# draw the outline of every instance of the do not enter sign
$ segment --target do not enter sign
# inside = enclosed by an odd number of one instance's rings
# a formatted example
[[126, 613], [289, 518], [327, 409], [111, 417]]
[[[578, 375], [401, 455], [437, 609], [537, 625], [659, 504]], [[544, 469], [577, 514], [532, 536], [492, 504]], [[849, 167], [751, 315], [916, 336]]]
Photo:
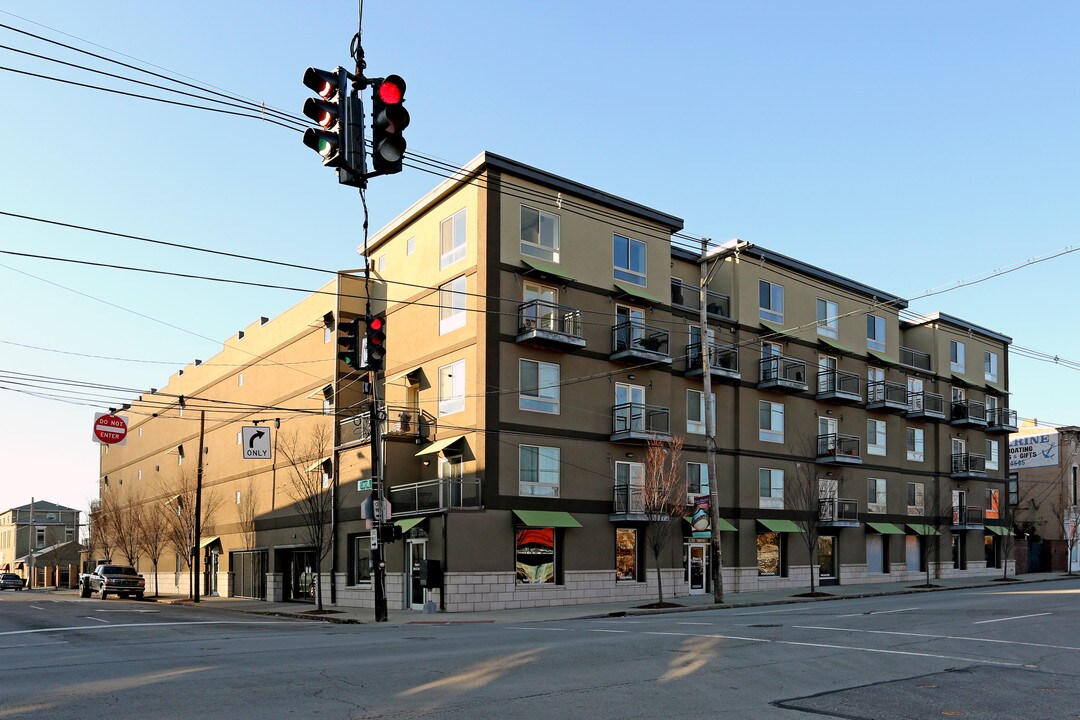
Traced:
[[100, 444], [115, 445], [123, 445], [126, 439], [127, 429], [127, 418], [106, 413], [96, 413], [93, 431], [94, 440]]

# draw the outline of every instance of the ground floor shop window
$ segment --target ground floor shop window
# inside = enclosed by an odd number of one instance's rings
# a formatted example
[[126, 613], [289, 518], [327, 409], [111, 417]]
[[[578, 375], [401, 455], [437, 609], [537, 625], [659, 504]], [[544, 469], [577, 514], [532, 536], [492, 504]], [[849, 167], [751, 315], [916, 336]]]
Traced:
[[962, 535], [954, 534], [952, 537], [952, 557], [954, 569], [966, 569], [966, 556], [964, 538]]
[[641, 564], [639, 560], [639, 553], [638, 530], [634, 528], [616, 528], [616, 581], [638, 581], [642, 578], [640, 574]]
[[759, 576], [768, 576], [779, 577], [782, 573], [782, 552], [783, 536], [781, 532], [761, 532], [757, 534], [757, 553]]
[[537, 528], [529, 527], [517, 529], [515, 538], [516, 582], [523, 585], [540, 584], [556, 584], [555, 528]]
[[993, 568], [1002, 567], [998, 560], [998, 543], [994, 535], [986, 535], [984, 538], [984, 546], [986, 565], [987, 568]]
[[370, 534], [352, 535], [350, 571], [351, 570], [350, 584], [354, 585], [361, 584], [369, 584], [372, 580], [371, 541]]

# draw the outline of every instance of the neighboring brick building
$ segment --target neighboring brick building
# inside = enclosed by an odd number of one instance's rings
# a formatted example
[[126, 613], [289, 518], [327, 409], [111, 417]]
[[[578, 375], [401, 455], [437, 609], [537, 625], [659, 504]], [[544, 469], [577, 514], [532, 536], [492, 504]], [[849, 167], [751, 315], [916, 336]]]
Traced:
[[1018, 529], [1031, 536], [1035, 550], [1029, 560], [1030, 570], [1055, 570], [1080, 572], [1080, 531], [1077, 520], [1080, 513], [1080, 427], [1072, 426], [1048, 427], [1033, 422], [1026, 422], [1010, 439], [1010, 474], [1015, 483], [1016, 517]]

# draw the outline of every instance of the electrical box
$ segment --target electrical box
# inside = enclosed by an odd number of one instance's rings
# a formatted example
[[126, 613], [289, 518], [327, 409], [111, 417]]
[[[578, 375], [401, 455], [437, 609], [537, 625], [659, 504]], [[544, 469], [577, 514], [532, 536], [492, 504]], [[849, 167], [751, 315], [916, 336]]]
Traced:
[[420, 562], [419, 567], [419, 582], [421, 587], [426, 589], [443, 588], [443, 573], [440, 560], [427, 559]]

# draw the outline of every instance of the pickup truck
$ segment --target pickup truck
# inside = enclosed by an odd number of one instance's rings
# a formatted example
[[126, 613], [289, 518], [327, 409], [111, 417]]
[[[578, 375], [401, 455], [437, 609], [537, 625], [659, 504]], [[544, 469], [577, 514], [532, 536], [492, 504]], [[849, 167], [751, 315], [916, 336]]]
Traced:
[[105, 564], [96, 566], [93, 572], [81, 574], [78, 581], [79, 593], [81, 598], [89, 598], [95, 591], [102, 600], [106, 599], [111, 593], [125, 598], [133, 595], [137, 599], [142, 599], [145, 591], [145, 580], [134, 567], [119, 565]]

